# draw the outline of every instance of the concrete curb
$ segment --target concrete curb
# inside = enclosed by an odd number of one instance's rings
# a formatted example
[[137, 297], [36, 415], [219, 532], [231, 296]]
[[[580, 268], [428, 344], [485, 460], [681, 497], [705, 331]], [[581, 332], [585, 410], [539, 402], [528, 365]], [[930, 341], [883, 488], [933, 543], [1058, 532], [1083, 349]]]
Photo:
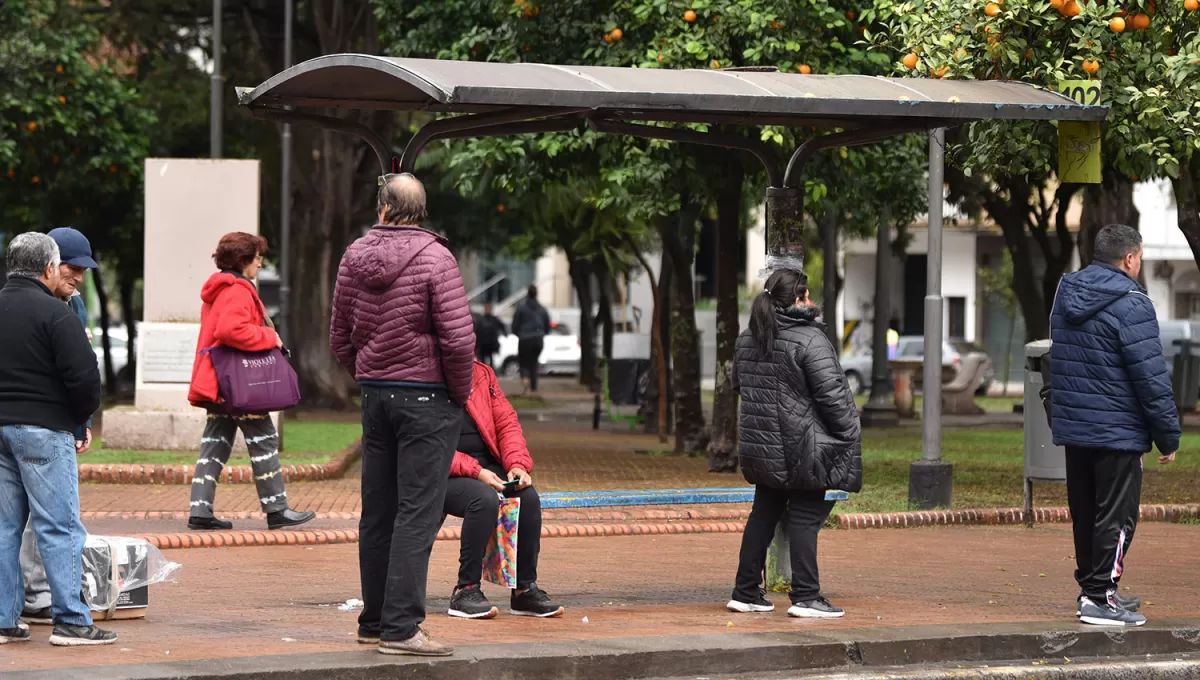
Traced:
[[[542, 513], [543, 521], [558, 522], [682, 521], [746, 521], [749, 509], [724, 507], [687, 509], [683, 510], [647, 508], [643, 506], [623, 510], [593, 509], [544, 509]], [[113, 511], [81, 511], [81, 519], [88, 520], [115, 519], [120, 520], [175, 520], [186, 521], [189, 517], [189, 512], [169, 511], [151, 511], [135, 512]], [[316, 512], [316, 518], [323, 520], [350, 520], [357, 521], [362, 517], [359, 511], [344, 512]], [[262, 511], [255, 511], [220, 512], [221, 519], [230, 520], [263, 519]]]
[[915, 670], [896, 668], [888, 670], [805, 674], [803, 680], [1066, 680], [1193, 680], [1200, 676], [1200, 660], [1162, 660], [1120, 661], [1115, 659], [1106, 662], [1076, 663], [1057, 665], [1043, 665], [1036, 661], [1031, 665], [1018, 666], [1014, 665], [971, 668], [930, 668]]
[[[962, 525], [1019, 525], [1025, 523], [1025, 513], [1020, 508], [986, 508], [982, 509], [938, 510], [912, 512], [882, 513], [851, 513], [834, 516], [839, 529], [895, 528]], [[1183, 504], [1179, 505], [1141, 505], [1139, 513], [1139, 521], [1145, 522], [1160, 521], [1173, 522], [1200, 516], [1200, 504]], [[1071, 522], [1069, 509], [1064, 507], [1034, 508], [1034, 522], [1042, 524], [1067, 523]]]
[[[77, 466], [79, 482], [86, 482], [106, 484], [148, 484], [191, 485], [194, 472], [194, 465], [89, 464], [80, 462]], [[361, 442], [357, 441], [328, 462], [321, 464], [281, 465], [284, 482], [305, 481], [318, 481], [342, 478], [349, 467], [361, 457]], [[253, 467], [246, 465], [225, 466], [221, 473], [220, 482], [226, 484], [254, 484]]]
[[[885, 671], [891, 667], [952, 662], [979, 663], [998, 661], [1112, 657], [1144, 658], [1148, 655], [1182, 654], [1200, 651], [1200, 621], [1186, 620], [1127, 630], [1100, 630], [1076, 624], [1019, 624], [924, 626], [886, 629], [818, 630], [777, 633], [649, 637], [508, 645], [471, 646], [460, 649], [455, 657], [437, 659], [385, 656], [370, 648], [344, 652], [287, 655], [9, 673], [12, 680], [70, 679], [115, 678], [198, 680], [262, 679], [267, 680], [369, 680], [401, 677], [418, 680], [547, 680], [565, 678], [600, 678], [623, 680], [641, 678], [686, 677], [794, 671]], [[1044, 674], [1054, 666], [1038, 666], [1039, 677], [1089, 677]], [[1134, 676], [1108, 675], [1112, 680]]]

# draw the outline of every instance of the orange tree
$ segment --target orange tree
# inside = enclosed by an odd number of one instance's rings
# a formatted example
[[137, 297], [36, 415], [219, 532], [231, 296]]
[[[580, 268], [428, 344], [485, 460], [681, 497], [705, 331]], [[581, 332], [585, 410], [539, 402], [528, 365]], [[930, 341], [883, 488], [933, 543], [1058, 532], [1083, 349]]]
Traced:
[[[398, 56], [659, 68], [719, 69], [767, 65], [789, 73], [886, 73], [891, 58], [859, 44], [871, 24], [859, 18], [872, 3], [853, 0], [516, 0], [419, 2], [415, 0], [376, 0], [375, 4], [387, 51]], [[715, 220], [720, 251], [733, 250], [747, 221], [747, 206], [760, 203], [766, 181], [758, 166], [735, 152], [576, 132], [521, 140], [478, 140], [462, 144], [456, 163], [488, 172], [509, 191], [538, 193], [543, 178], [597, 173], [601, 178], [589, 200], [656, 227], [672, 277], [671, 351], [674, 357], [678, 447], [691, 452], [704, 448], [704, 420], [699, 391], [700, 367], [691, 280], [698, 218]], [[809, 215], [833, 220], [845, 231], [869, 234], [878, 226], [880, 204], [891, 201], [898, 222], [920, 209], [922, 193], [921, 145], [901, 144], [823, 156], [812, 163], [806, 178]], [[729, 256], [717, 260], [717, 359], [710, 469], [732, 470], [736, 403], [728, 378], [737, 331], [739, 261]], [[815, 130], [766, 129], [761, 132], [734, 128], [722, 132], [752, 135], [778, 148], [780, 159]]]
[[[1197, 180], [1200, 175], [1200, 141], [1193, 124], [1200, 110], [1200, 15], [1189, 0], [1006, 0], [992, 4], [983, 0], [918, 0], [879, 3], [881, 31], [867, 36], [876, 49], [890, 56], [895, 72], [913, 76], [958, 79], [1019, 80], [1054, 89], [1064, 80], [1099, 78], [1103, 84], [1102, 102], [1113, 108], [1102, 129], [1103, 183], [1085, 189], [1080, 256], [1089, 262], [1093, 230], [1107, 221], [1137, 222], [1132, 202], [1132, 184], [1141, 179], [1170, 178], [1180, 206], [1180, 224], [1195, 254], [1200, 255], [1200, 219]], [[957, 134], [959, 167], [947, 169], [951, 192], [969, 208], [984, 208], [1003, 231], [1013, 258], [1014, 292], [1021, 304], [1029, 337], [1045, 337], [1048, 302], [1070, 257], [1071, 240], [1065, 218], [1067, 203], [1082, 187], [1056, 184], [1057, 144], [1054, 125], [1047, 123], [988, 122], [971, 125]], [[1035, 283], [1032, 247], [1038, 247], [1047, 265], [1040, 287]]]

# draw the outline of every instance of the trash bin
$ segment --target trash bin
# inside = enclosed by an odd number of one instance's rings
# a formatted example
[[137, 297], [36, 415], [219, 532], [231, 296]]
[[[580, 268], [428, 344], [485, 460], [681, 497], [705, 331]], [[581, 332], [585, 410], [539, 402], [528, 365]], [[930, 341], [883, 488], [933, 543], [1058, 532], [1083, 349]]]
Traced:
[[1165, 358], [1172, 371], [1172, 386], [1177, 408], [1181, 413], [1194, 411], [1200, 398], [1200, 323], [1185, 321], [1166, 321], [1160, 325], [1160, 334]]
[[1050, 424], [1040, 397], [1043, 380], [1041, 371], [1043, 359], [1048, 356], [1051, 346], [1051, 340], [1042, 340], [1029, 343], [1025, 346], [1024, 416], [1024, 509], [1026, 526], [1033, 526], [1032, 490], [1034, 481], [1045, 482], [1066, 482], [1065, 449], [1054, 445]]

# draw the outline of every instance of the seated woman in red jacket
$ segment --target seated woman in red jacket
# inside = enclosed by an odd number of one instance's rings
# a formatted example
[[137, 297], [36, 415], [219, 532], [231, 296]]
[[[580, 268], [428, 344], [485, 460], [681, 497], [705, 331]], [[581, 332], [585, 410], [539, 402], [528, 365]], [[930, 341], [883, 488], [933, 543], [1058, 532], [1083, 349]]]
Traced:
[[[483, 560], [490, 536], [496, 529], [500, 493], [520, 498], [520, 515], [517, 534], [517, 587], [511, 595], [510, 613], [517, 616], [560, 617], [565, 610], [536, 585], [541, 526], [540, 501], [530, 475], [533, 465], [516, 413], [500, 388], [494, 371], [483, 363], [475, 362], [472, 393], [465, 408], [466, 413], [450, 474], [444, 508], [445, 513], [463, 518], [458, 584], [453, 592], [448, 613], [455, 617], [474, 619], [494, 618], [498, 613], [481, 591]], [[511, 490], [505, 489], [504, 480], [519, 480]]]

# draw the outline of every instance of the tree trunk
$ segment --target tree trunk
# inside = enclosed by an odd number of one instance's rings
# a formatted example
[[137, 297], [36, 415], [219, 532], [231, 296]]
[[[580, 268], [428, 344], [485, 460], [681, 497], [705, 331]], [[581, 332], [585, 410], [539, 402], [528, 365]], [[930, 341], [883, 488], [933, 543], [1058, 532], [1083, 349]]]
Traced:
[[121, 277], [119, 281], [119, 291], [123, 321], [126, 327], [127, 335], [127, 364], [116, 376], [118, 390], [123, 379], [127, 381], [130, 387], [135, 387], [136, 381], [137, 353], [133, 351], [137, 342], [137, 321], [138, 315], [135, 309], [134, 292], [136, 285], [136, 281], [131, 273]]
[[606, 365], [612, 360], [614, 325], [612, 302], [613, 279], [606, 260], [602, 256], [595, 259], [594, 266], [598, 289], [598, 311], [596, 317], [596, 323], [602, 325], [602, 342], [601, 353]]
[[1123, 178], [1109, 178], [1101, 185], [1087, 185], [1084, 190], [1083, 203], [1077, 244], [1081, 266], [1086, 266], [1092, 262], [1095, 236], [1102, 227], [1114, 223], [1127, 225], [1137, 229], [1140, 222], [1140, 214], [1133, 201], [1134, 184]]
[[670, 324], [671, 312], [669, 301], [674, 272], [671, 259], [664, 251], [661, 256], [660, 267], [657, 284], [648, 264], [635, 247], [634, 251], [649, 277], [654, 298], [651, 329], [651, 363], [656, 369], [650, 373], [641, 410], [646, 434], [659, 434], [662, 439], [673, 430], [674, 415], [669, 405], [671, 368], [670, 364], [671, 350]]
[[1176, 201], [1178, 226], [1185, 237], [1196, 261], [1200, 264], [1200, 154], [1196, 154], [1189, 163], [1181, 165], [1178, 178], [1171, 180]]
[[565, 247], [564, 251], [568, 259], [569, 274], [577, 294], [581, 311], [578, 335], [581, 351], [580, 382], [594, 392], [600, 389], [597, 360], [595, 318], [591, 315], [594, 304], [592, 284], [593, 273], [591, 260], [580, 258], [573, 247]]
[[[101, 343], [103, 351], [103, 368], [105, 379], [105, 386], [107, 395], [113, 397], [118, 396], [118, 388], [116, 375], [112, 359], [111, 342], [109, 334], [111, 319], [109, 308], [110, 299], [103, 278], [101, 271], [97, 269], [92, 272], [94, 285], [100, 308], [100, 315]], [[127, 355], [132, 357], [131, 347], [127, 343]]]
[[659, 225], [664, 248], [673, 262], [675, 275], [671, 292], [672, 310], [670, 325], [674, 379], [676, 430], [675, 452], [698, 455], [706, 450], [708, 437], [701, 397], [701, 368], [699, 334], [696, 323], [693, 270], [696, 232], [695, 225], [700, 205], [688, 205], [685, 195], [684, 206], [675, 220], [660, 220]]
[[823, 263], [823, 300], [822, 315], [826, 328], [826, 334], [838, 355], [842, 354], [839, 342], [840, 333], [837, 324], [837, 314], [836, 309], [839, 292], [837, 265], [838, 248], [837, 243], [837, 216], [829, 215], [822, 221]]
[[717, 230], [716, 237], [715, 288], [717, 301], [716, 324], [716, 358], [711, 439], [708, 448], [709, 472], [736, 472], [738, 465], [736, 451], [738, 416], [738, 393], [733, 389], [732, 380], [735, 347], [739, 331], [739, 313], [740, 301], [738, 297], [739, 265], [738, 259], [728, 254], [740, 252], [742, 206], [741, 202], [744, 180], [744, 169], [738, 159], [728, 157], [724, 181], [717, 196]]

